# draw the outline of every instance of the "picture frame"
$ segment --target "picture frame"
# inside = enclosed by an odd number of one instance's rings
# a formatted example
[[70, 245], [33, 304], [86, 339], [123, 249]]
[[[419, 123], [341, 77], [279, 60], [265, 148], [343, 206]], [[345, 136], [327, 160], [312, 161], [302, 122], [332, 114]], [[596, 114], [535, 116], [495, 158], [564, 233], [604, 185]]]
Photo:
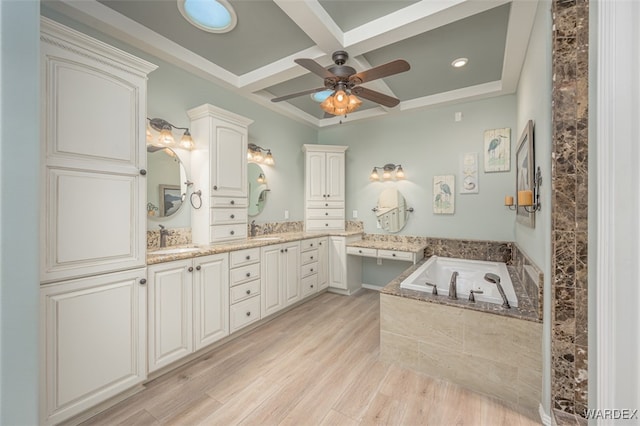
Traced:
[[182, 197], [180, 185], [159, 184], [159, 198], [160, 202], [159, 211], [161, 217], [169, 216], [176, 212], [180, 207], [182, 203]]
[[510, 147], [511, 135], [511, 128], [499, 128], [497, 129], [486, 130], [484, 133], [484, 170], [486, 173], [497, 172], [506, 172], [510, 171], [510, 165], [511, 151]]
[[433, 213], [438, 214], [454, 214], [455, 210], [455, 175], [442, 175], [433, 177]]
[[479, 190], [478, 169], [479, 169], [478, 158], [478, 152], [472, 152], [470, 153], [465, 153], [460, 155], [460, 169], [458, 178], [460, 183], [459, 194], [478, 194]]
[[[534, 154], [533, 120], [529, 120], [526, 125], [518, 142], [516, 153], [516, 200], [518, 191], [527, 190], [534, 190], [535, 169]], [[529, 212], [523, 207], [519, 206], [516, 202], [516, 221], [526, 226], [533, 228], [535, 227], [535, 211]]]

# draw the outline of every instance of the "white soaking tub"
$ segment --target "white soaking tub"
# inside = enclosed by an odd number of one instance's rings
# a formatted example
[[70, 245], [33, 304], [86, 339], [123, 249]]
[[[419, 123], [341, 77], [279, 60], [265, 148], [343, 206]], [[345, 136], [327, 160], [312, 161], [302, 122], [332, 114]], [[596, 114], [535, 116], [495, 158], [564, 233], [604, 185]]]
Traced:
[[457, 299], [468, 299], [471, 290], [483, 291], [481, 294], [474, 293], [476, 302], [485, 302], [503, 305], [503, 300], [496, 285], [485, 280], [484, 277], [487, 272], [498, 275], [509, 304], [513, 307], [518, 307], [518, 301], [505, 263], [432, 256], [429, 260], [422, 265], [400, 284], [402, 288], [432, 293], [433, 287], [426, 284], [428, 283], [437, 285], [438, 297], [448, 297], [449, 285], [453, 273], [458, 271], [457, 284]]

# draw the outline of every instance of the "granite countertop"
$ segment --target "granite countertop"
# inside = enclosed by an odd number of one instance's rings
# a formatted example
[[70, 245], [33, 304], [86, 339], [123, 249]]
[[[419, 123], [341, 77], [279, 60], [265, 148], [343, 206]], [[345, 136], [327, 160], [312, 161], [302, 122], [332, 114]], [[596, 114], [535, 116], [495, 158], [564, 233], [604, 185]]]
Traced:
[[348, 247], [370, 248], [374, 249], [393, 250], [417, 253], [423, 252], [427, 245], [426, 243], [422, 243], [402, 241], [389, 241], [365, 239], [347, 244]]
[[[206, 245], [192, 245], [194, 244], [170, 246], [160, 249], [151, 250], [147, 252], [147, 265], [179, 260], [228, 252], [238, 250], [260, 247], [294, 241], [327, 236], [346, 236], [363, 235], [362, 230], [356, 231], [309, 232], [295, 232], [268, 234], [248, 238], [244, 240], [232, 241], [218, 244]], [[189, 251], [180, 253], [162, 253], [163, 250], [179, 249], [181, 248], [193, 248], [198, 250]]]
[[406, 289], [400, 287], [401, 282], [427, 261], [427, 258], [410, 267], [384, 287], [380, 293], [396, 296], [409, 298], [430, 303], [435, 303], [452, 306], [526, 320], [540, 323], [537, 312], [529, 298], [521, 281], [517, 276], [514, 267], [508, 266], [509, 273], [518, 299], [519, 307], [504, 308], [500, 305], [486, 302], [470, 302], [465, 298], [454, 300], [450, 299], [446, 296], [435, 296], [428, 292], [423, 292], [414, 290]]

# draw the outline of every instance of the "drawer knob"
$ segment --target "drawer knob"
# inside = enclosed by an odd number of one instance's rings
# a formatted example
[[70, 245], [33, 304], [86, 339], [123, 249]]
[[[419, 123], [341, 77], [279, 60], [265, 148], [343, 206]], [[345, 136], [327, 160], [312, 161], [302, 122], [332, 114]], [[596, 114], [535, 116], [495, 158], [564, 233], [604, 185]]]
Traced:
[[201, 270], [201, 266], [199, 264], [197, 267], [196, 265], [196, 270], [199, 270], [197, 271]]
[[315, 286], [313, 284], [309, 286], [312, 288]]
[[312, 244], [311, 242], [310, 247], [313, 247], [313, 243]]
[[231, 200], [230, 203], [232, 205], [236, 204], [235, 203], [235, 200]]
[[189, 267], [188, 270], [188, 272], [193, 272], [193, 267]]
[[232, 213], [230, 216], [231, 219], [234, 219], [235, 217], [234, 213], [233, 215]]
[[396, 253], [394, 253], [393, 252], [392, 257], [396, 257]]
[[213, 188], [215, 190], [219, 189], [218, 188], [217, 185], [214, 185]]
[[147, 174], [147, 171], [145, 169], [141, 169], [140, 171], [140, 175], [144, 175], [143, 176]]
[[325, 216], [328, 216], [329, 215], [328, 212], [325, 212]]
[[230, 232], [231, 235], [234, 235], [235, 233], [234, 229], [233, 231], [232, 229]]
[[250, 255], [247, 255], [246, 258], [246, 260], [250, 260]]
[[310, 272], [313, 272], [315, 270], [312, 268], [311, 267]]
[[139, 282], [141, 285], [145, 285], [147, 281], [145, 278], [143, 278], [139, 280]]
[[248, 271], [246, 274], [247, 277], [250, 277], [251, 275], [250, 271], [249, 273]]
[[283, 253], [284, 253], [284, 249], [280, 249], [280, 252]]
[[246, 294], [249, 295], [251, 294], [251, 290], [246, 290]]
[[360, 253], [362, 253], [362, 250], [357, 251]]
[[324, 225], [328, 227], [330, 225], [327, 223]]
[[315, 258], [312, 256], [310, 256], [311, 261], [313, 259]]
[[251, 316], [251, 312], [250, 311], [246, 313], [247, 318], [248, 317]]
[[287, 252], [288, 252], [288, 248], [285, 248], [284, 251]]
[[325, 203], [325, 206], [328, 207], [328, 203]]

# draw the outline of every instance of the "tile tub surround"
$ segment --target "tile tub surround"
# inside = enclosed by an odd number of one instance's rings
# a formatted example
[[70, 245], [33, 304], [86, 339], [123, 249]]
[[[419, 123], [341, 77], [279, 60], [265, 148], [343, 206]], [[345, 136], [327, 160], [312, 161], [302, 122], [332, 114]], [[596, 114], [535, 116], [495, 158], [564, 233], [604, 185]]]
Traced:
[[[551, 408], [583, 416], [588, 403], [588, 294], [588, 179], [589, 123], [588, 119], [589, 79], [589, 0], [553, 0], [551, 4], [553, 24], [552, 33], [552, 114], [551, 205], [551, 351]], [[565, 416], [555, 416], [559, 424], [572, 424], [564, 422]]]
[[427, 248], [425, 250], [425, 257], [428, 258], [434, 255], [442, 257], [450, 257], [474, 260], [504, 262], [511, 265], [512, 258], [513, 242], [508, 242], [477, 240], [467, 240], [426, 237]]
[[[169, 234], [166, 241], [168, 246], [175, 246], [191, 244], [192, 238], [191, 228], [167, 228]], [[147, 230], [147, 250], [160, 249], [160, 229], [154, 229], [152, 230]]]
[[398, 363], [431, 376], [447, 380], [477, 392], [489, 395], [528, 408], [537, 408], [541, 398], [542, 378], [541, 346], [542, 342], [542, 324], [537, 321], [529, 321], [444, 305], [382, 293], [380, 297], [380, 358], [385, 361]]
[[538, 318], [542, 321], [543, 315], [543, 299], [544, 277], [542, 272], [525, 253], [521, 251], [517, 244], [513, 243], [513, 249], [512, 266], [514, 267], [517, 275], [523, 283], [524, 287], [538, 314]]

